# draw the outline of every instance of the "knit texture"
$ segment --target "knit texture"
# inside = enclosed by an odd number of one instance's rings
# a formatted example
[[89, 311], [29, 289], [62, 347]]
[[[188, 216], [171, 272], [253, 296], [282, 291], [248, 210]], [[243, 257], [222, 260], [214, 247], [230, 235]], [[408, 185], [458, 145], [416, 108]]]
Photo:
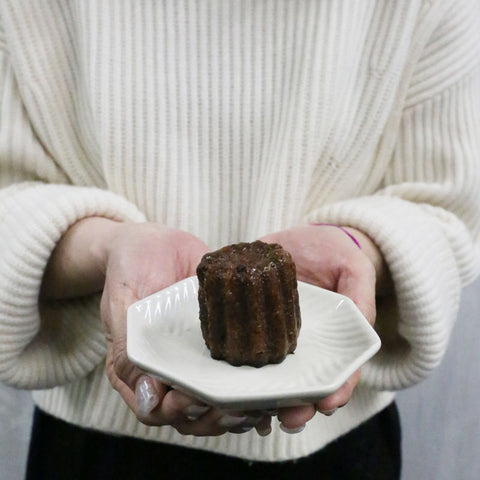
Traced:
[[[472, 281], [479, 271], [480, 186], [480, 69], [479, 6], [475, 0], [374, 1], [326, 0], [84, 0], [3, 0], [0, 11], [0, 379], [14, 386], [35, 390], [34, 399], [41, 408], [68, 421], [100, 430], [217, 451], [249, 459], [280, 460], [308, 455], [377, 412], [394, 398], [389, 392], [419, 382], [441, 361], [457, 312], [462, 285]], [[379, 301], [376, 327], [384, 342], [380, 352], [362, 370], [362, 383], [348, 405], [330, 418], [317, 415], [300, 435], [286, 435], [275, 425], [270, 437], [228, 434], [214, 438], [183, 437], [170, 427], [153, 428], [140, 424], [109, 384], [104, 371], [105, 344], [98, 309], [98, 296], [39, 305], [38, 296], [43, 272], [56, 243], [70, 226], [82, 218], [94, 215], [131, 222], [153, 221], [194, 233], [213, 249], [238, 241], [251, 241], [273, 231], [308, 222], [348, 225], [365, 231], [381, 249], [393, 278], [395, 295]]]

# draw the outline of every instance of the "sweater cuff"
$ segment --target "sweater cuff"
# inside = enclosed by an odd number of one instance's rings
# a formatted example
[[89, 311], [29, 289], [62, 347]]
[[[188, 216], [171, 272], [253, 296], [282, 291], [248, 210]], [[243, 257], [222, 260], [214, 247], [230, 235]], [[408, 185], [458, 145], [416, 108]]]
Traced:
[[132, 204], [122, 197], [101, 189], [61, 185], [30, 184], [14, 191], [9, 196], [3, 194], [0, 221], [0, 300], [0, 379], [18, 388], [41, 389], [66, 383], [86, 375], [104, 358], [106, 350], [105, 342], [99, 315], [99, 295], [39, 305], [38, 297], [44, 271], [52, 252], [62, 235], [75, 223], [83, 218], [91, 216], [103, 216], [114, 220], [140, 222], [145, 220], [143, 214]]
[[305, 218], [309, 222], [325, 222], [354, 227], [366, 233], [380, 249], [387, 264], [394, 284], [394, 295], [387, 298], [379, 298], [377, 302], [377, 318], [375, 327], [382, 341], [382, 347], [376, 356], [362, 368], [362, 382], [378, 390], [395, 390], [411, 386], [426, 377], [430, 371], [438, 365], [445, 351], [458, 308], [461, 283], [458, 268], [449, 242], [437, 219], [419, 206], [398, 198], [379, 195], [359, 198], [324, 207], [311, 213]]

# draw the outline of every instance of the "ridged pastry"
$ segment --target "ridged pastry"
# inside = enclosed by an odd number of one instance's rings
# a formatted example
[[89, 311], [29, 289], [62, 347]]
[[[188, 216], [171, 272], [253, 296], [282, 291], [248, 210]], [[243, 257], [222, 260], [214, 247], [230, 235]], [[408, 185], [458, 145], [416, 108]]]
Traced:
[[296, 269], [290, 254], [279, 245], [256, 242], [234, 244], [204, 255], [197, 269], [199, 284], [199, 298], [201, 329], [205, 342], [211, 353], [212, 358], [225, 360], [233, 365], [249, 365], [258, 367], [271, 363], [280, 363], [287, 355], [295, 350], [301, 322], [297, 288]]

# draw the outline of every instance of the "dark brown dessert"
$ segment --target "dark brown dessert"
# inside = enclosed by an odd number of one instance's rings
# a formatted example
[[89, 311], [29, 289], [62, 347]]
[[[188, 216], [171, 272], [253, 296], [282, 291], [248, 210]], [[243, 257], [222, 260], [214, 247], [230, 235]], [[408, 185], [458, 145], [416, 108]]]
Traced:
[[281, 363], [287, 355], [295, 350], [301, 322], [297, 288], [296, 269], [290, 254], [279, 245], [256, 241], [252, 243], [242, 243], [231, 245], [205, 255], [196, 269], [200, 287], [198, 293], [202, 334], [213, 359], [225, 360], [233, 365], [249, 365], [258, 367], [271, 363]]

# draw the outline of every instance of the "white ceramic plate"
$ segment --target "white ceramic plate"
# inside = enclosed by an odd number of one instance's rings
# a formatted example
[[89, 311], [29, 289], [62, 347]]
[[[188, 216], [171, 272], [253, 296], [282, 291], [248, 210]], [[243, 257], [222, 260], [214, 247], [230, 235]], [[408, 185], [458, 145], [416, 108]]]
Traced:
[[380, 339], [352, 301], [346, 297], [302, 282], [298, 283], [302, 325], [295, 353], [290, 355], [281, 363], [258, 368], [247, 366], [235, 367], [226, 362], [212, 359], [201, 334], [198, 301], [198, 281], [196, 277], [190, 277], [131, 305], [127, 315], [127, 352], [131, 361], [172, 387], [193, 395], [209, 404], [228, 409], [262, 409], [303, 404], [318, 400], [336, 391], [350, 375], [375, 354], [380, 349]]

